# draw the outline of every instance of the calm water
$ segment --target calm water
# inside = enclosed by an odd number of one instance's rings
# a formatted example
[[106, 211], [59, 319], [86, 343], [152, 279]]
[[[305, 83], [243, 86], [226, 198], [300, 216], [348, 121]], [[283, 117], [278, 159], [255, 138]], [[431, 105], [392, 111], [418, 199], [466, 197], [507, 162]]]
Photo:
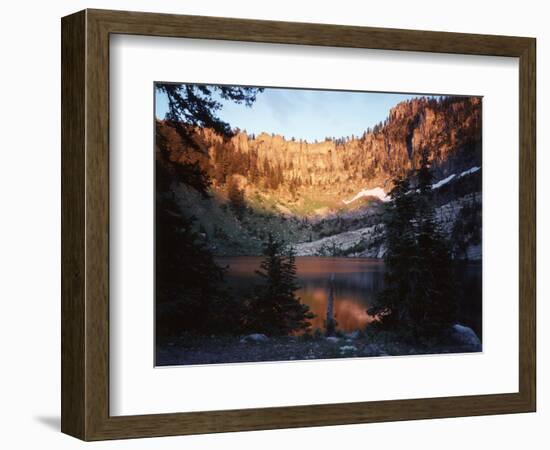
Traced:
[[[303, 303], [307, 304], [316, 316], [312, 321], [312, 328], [324, 328], [330, 281], [330, 277], [334, 273], [334, 311], [339, 329], [347, 332], [363, 328], [373, 319], [365, 312], [384, 285], [384, 262], [378, 259], [358, 258], [297, 257], [296, 262], [300, 288], [297, 293]], [[460, 322], [471, 327], [481, 336], [481, 264], [462, 264], [456, 268], [459, 285]], [[228, 267], [226, 279], [234, 291], [245, 293], [253, 289], [261, 281], [254, 271], [258, 269], [262, 259], [261, 257], [217, 257], [218, 264]]]

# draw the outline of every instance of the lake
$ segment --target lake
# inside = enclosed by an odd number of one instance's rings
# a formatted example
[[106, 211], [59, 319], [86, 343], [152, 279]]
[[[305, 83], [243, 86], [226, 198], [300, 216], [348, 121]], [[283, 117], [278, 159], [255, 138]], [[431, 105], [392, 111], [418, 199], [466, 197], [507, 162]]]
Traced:
[[[296, 257], [297, 274], [300, 286], [297, 294], [303, 304], [307, 304], [316, 316], [312, 321], [312, 330], [324, 328], [331, 275], [333, 275], [334, 309], [338, 329], [347, 332], [364, 328], [373, 319], [366, 312], [377, 294], [384, 287], [384, 276], [385, 268], [383, 260], [366, 258], [324, 257]], [[481, 264], [469, 263], [460, 263], [455, 267], [459, 286], [459, 322], [472, 327], [481, 338]], [[237, 293], [247, 293], [260, 283], [260, 277], [254, 273], [259, 267], [263, 257], [251, 256], [215, 258], [219, 264], [227, 268], [226, 279], [231, 288]]]

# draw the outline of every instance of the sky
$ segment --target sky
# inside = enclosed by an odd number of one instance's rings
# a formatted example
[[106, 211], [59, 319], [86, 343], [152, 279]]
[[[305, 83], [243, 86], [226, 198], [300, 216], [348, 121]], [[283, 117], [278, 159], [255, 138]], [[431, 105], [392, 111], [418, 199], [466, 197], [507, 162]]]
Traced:
[[[327, 136], [336, 138], [355, 135], [362, 135], [365, 130], [386, 119], [391, 108], [401, 101], [421, 96], [424, 94], [402, 94], [363, 92], [317, 90], [280, 88], [266, 88], [263, 92], [258, 94], [256, 101], [251, 107], [222, 100], [223, 107], [218, 113], [219, 117], [230, 124], [232, 128], [238, 128], [256, 134], [263, 132], [279, 134], [287, 138], [303, 139], [310, 142], [323, 140]], [[156, 118], [163, 119], [167, 110], [167, 100], [165, 94], [156, 91]]]

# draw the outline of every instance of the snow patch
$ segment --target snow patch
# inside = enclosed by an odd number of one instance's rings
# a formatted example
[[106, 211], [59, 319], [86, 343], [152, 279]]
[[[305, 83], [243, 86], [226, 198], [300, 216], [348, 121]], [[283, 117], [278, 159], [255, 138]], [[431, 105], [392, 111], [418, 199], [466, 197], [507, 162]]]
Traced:
[[[378, 187], [371, 189], [366, 189], [362, 190], [355, 195], [352, 199], [348, 200], [343, 200], [343, 203], [347, 205], [355, 201], [360, 198], [365, 197], [375, 197], [379, 199], [384, 202], [390, 201], [390, 197], [386, 193], [382, 187]], [[471, 168], [460, 173], [458, 176], [454, 173], [443, 179], [433, 184], [432, 185], [432, 189], [437, 189], [450, 182], [455, 178], [460, 178], [474, 173], [480, 170], [480, 167], [475, 166]], [[413, 192], [410, 191], [406, 193]]]
[[355, 201], [360, 198], [365, 197], [375, 197], [379, 199], [384, 202], [390, 201], [390, 199], [385, 192], [383, 188], [378, 187], [371, 189], [365, 189], [356, 194], [352, 199], [348, 200], [343, 200], [343, 203], [347, 205]]
[[[432, 185], [432, 189], [437, 189], [453, 180], [456, 176], [455, 174], [451, 174], [451, 175], [443, 179]], [[475, 166], [473, 167], [460, 173], [457, 178], [460, 178], [474, 173], [481, 169], [480, 168], [480, 167]]]
[[432, 185], [432, 189], [437, 189], [451, 181], [456, 176], [455, 174], [451, 174], [451, 175], [443, 179]]
[[473, 167], [463, 172], [459, 175], [459, 177], [463, 177], [464, 176], [469, 175], [478, 171], [479, 169], [480, 171], [480, 167]]

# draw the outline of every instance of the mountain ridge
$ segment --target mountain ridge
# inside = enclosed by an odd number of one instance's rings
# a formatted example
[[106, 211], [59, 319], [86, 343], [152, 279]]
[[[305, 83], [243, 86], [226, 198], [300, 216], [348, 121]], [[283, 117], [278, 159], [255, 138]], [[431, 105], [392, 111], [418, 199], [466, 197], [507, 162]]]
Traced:
[[[327, 137], [324, 141], [312, 143], [265, 133], [254, 135], [237, 129], [232, 137], [223, 137], [208, 129], [198, 128], [190, 130], [196, 148], [192, 149], [179, 136], [173, 124], [158, 119], [156, 123], [157, 140], [162, 138], [169, 164], [198, 163], [211, 180], [210, 197], [199, 204], [197, 195], [180, 183], [172, 189], [182, 210], [197, 217], [199, 227], [212, 249], [219, 255], [259, 254], [262, 241], [270, 231], [291, 244], [297, 244], [315, 241], [326, 237], [375, 225], [381, 204], [387, 201], [393, 178], [404, 175], [412, 169], [418, 168], [422, 152], [427, 150], [438, 189], [436, 201], [441, 205], [481, 190], [481, 136], [482, 102], [480, 97], [447, 97], [440, 99], [422, 97], [399, 103], [389, 110], [387, 119], [371, 128], [367, 127], [363, 135], [337, 138]], [[162, 162], [157, 144], [157, 162]]]
[[[401, 102], [391, 109], [387, 119], [371, 128], [367, 128], [361, 137], [328, 138], [324, 141], [311, 143], [301, 140], [288, 140], [279, 135], [266, 134], [250, 135], [244, 131], [236, 130], [235, 135], [227, 139], [208, 129], [194, 130], [194, 138], [203, 152], [203, 157], [197, 159], [212, 179], [214, 189], [219, 189], [234, 175], [241, 175], [240, 186], [246, 190], [249, 184], [261, 191], [289, 191], [293, 194], [300, 190], [327, 190], [336, 195], [350, 194], [360, 190], [380, 187], [388, 192], [390, 179], [418, 167], [422, 151], [427, 148], [436, 179], [443, 178], [454, 172], [481, 165], [481, 99], [477, 97], [449, 97], [442, 100], [423, 98]], [[185, 146], [179, 143], [174, 130], [163, 121], [157, 121], [158, 129], [170, 142], [170, 160], [178, 163], [187, 159]]]

